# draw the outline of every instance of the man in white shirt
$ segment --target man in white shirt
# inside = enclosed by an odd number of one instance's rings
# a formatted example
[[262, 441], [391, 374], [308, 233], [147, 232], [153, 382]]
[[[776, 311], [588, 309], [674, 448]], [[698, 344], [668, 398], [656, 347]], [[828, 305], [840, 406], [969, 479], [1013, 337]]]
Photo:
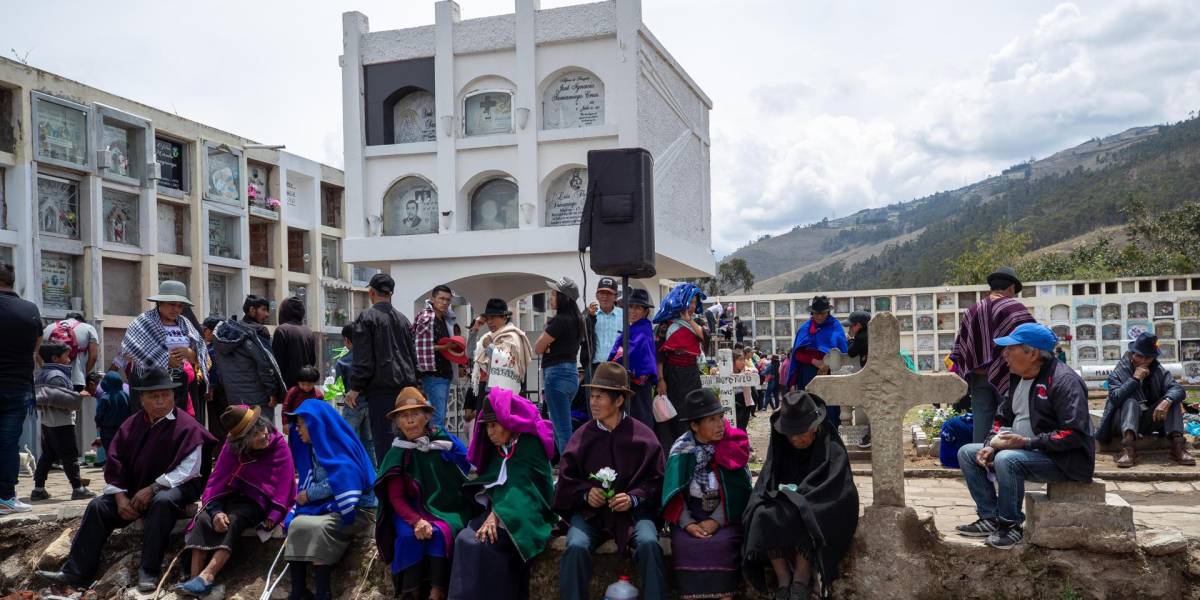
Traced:
[[[43, 332], [43, 340], [57, 339], [72, 349], [72, 359], [71, 378], [76, 392], [81, 391], [86, 387], [87, 374], [92, 372], [99, 357], [98, 334], [95, 328], [84, 320], [84, 316], [78, 312], [69, 312], [64, 319], [46, 326]], [[74, 340], [74, 345], [69, 341]]]
[[185, 508], [199, 499], [205, 482], [200, 476], [206, 448], [217, 440], [189, 414], [176, 408], [173, 389], [179, 386], [164, 368], [150, 367], [143, 373], [135, 390], [139, 392], [142, 411], [134, 413], [123, 423], [110, 445], [104, 473], [106, 485], [101, 496], [89, 502], [71, 546], [68, 558], [61, 571], [36, 571], [41, 578], [80, 589], [87, 587], [97, 575], [103, 545], [114, 529], [122, 528], [139, 519], [143, 520], [142, 551], [137, 585], [138, 591], [149, 592], [156, 588], [171, 530]]

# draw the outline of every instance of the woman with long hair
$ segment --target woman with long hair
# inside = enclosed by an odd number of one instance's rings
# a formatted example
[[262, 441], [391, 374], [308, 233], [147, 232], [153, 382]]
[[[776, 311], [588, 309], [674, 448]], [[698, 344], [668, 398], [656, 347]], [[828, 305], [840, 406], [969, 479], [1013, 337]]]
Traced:
[[566, 277], [558, 282], [547, 282], [551, 289], [549, 308], [555, 311], [555, 315], [548, 323], [534, 345], [534, 352], [542, 357], [543, 387], [554, 431], [556, 446], [560, 452], [564, 449], [573, 432], [571, 425], [571, 404], [580, 385], [578, 369], [581, 341], [584, 334], [584, 321], [578, 305], [579, 290], [575, 283]]

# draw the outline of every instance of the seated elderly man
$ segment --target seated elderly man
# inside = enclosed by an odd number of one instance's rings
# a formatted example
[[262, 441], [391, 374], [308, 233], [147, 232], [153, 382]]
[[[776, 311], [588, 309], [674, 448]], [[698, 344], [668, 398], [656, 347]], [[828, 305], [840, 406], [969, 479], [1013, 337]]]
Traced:
[[1182, 465], [1195, 466], [1195, 461], [1185, 449], [1182, 403], [1186, 395], [1185, 390], [1159, 362], [1158, 337], [1149, 333], [1143, 333], [1129, 345], [1128, 351], [1108, 378], [1108, 398], [1103, 417], [1096, 435], [1098, 441], [1106, 443], [1115, 438], [1122, 440], [1123, 454], [1115, 460], [1118, 467], [1129, 468], [1136, 464], [1137, 457], [1135, 445], [1137, 437], [1160, 432], [1171, 439], [1171, 458]]
[[174, 390], [181, 384], [173, 381], [167, 369], [148, 366], [132, 389], [140, 393], [141, 410], [128, 417], [120, 427], [110, 445], [104, 472], [106, 485], [101, 496], [90, 501], [72, 543], [68, 559], [59, 572], [37, 571], [38, 575], [50, 581], [78, 588], [87, 587], [95, 577], [99, 566], [102, 548], [112, 531], [143, 519], [142, 553], [137, 584], [138, 591], [149, 592], [157, 588], [163, 557], [171, 530], [187, 506], [199, 498], [204, 487], [201, 469], [206, 446], [217, 441], [196, 419], [174, 406]]
[[968, 537], [985, 537], [989, 547], [1008, 549], [1022, 541], [1024, 515], [1021, 511], [1025, 482], [1090, 481], [1094, 472], [1095, 448], [1084, 382], [1074, 371], [1052, 355], [1058, 339], [1051, 330], [1037, 323], [1024, 323], [1009, 335], [993, 341], [1002, 348], [1010, 373], [1008, 392], [998, 406], [994, 425], [984, 442], [964, 445], [959, 451], [958, 458], [968, 488], [977, 507], [978, 521], [957, 527], [958, 532]]

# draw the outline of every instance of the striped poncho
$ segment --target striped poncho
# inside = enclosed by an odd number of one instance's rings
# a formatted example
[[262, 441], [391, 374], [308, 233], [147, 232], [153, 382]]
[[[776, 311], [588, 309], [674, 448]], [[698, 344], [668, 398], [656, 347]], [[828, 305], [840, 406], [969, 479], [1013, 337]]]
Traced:
[[986, 368], [988, 380], [1002, 396], [1007, 392], [1009, 371], [1006, 362], [1000, 358], [1000, 349], [992, 340], [1008, 335], [1020, 324], [1036, 322], [1028, 310], [1020, 301], [1012, 298], [998, 298], [988, 297], [968, 309], [962, 319], [952, 352], [949, 357], [954, 363], [959, 374], [965, 379], [975, 370]]

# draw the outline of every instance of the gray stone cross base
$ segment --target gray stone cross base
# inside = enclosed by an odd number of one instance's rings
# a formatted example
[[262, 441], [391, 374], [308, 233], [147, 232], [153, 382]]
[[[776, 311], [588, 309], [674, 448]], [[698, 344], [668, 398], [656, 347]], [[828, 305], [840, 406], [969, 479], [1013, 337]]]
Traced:
[[910, 372], [899, 353], [899, 325], [894, 315], [888, 312], [875, 314], [869, 323], [870, 357], [863, 369], [853, 374], [818, 376], [809, 383], [806, 389], [824, 400], [828, 405], [855, 406], [865, 410], [872, 424], [872, 450], [871, 454], [873, 499], [873, 506], [904, 507], [904, 494], [902, 420], [909, 408], [923, 404], [940, 403], [953, 404], [966, 393], [966, 383], [961, 377], [951, 373], [921, 374]]
[[1027, 492], [1025, 496], [1025, 539], [1030, 544], [1055, 549], [1081, 549], [1102, 553], [1115, 554], [1133, 551], [1138, 547], [1132, 507], [1117, 494], [1107, 494], [1105, 484], [1101, 482], [1048, 482], [1046, 492]]

